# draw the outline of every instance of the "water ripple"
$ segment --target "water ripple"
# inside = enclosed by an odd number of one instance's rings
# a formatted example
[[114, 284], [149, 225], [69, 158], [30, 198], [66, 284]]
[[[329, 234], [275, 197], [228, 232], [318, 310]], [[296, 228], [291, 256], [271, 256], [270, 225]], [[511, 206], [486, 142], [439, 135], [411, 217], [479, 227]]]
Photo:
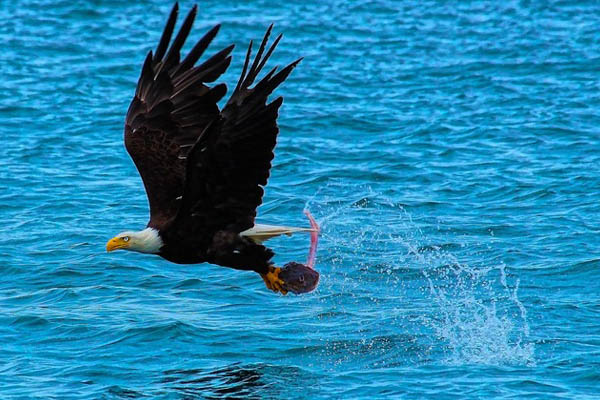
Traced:
[[[0, 343], [3, 353], [0, 382], [1, 398], [266, 398], [595, 398], [599, 366], [598, 191], [600, 182], [598, 69], [600, 65], [595, 2], [425, 2], [363, 1], [213, 3], [202, 4], [193, 37], [220, 21], [223, 25], [214, 49], [236, 42], [232, 67], [222, 78], [231, 87], [240, 72], [244, 49], [250, 39], [258, 39], [271, 21], [285, 36], [271, 60], [276, 66], [302, 55], [306, 57], [279, 92], [285, 96], [275, 165], [259, 215], [263, 222], [305, 225], [302, 209], [308, 205], [323, 227], [318, 263], [322, 278], [317, 292], [301, 297], [273, 297], [255, 275], [208, 265], [180, 266], [147, 255], [103, 253], [105, 240], [123, 229], [144, 227], [149, 211], [141, 182], [122, 145], [122, 123], [145, 54], [157, 40], [171, 4], [155, 0], [142, 2], [25, 0], [0, 5], [1, 68], [0, 141]], [[304, 236], [273, 240], [277, 263], [305, 259], [308, 242]]]

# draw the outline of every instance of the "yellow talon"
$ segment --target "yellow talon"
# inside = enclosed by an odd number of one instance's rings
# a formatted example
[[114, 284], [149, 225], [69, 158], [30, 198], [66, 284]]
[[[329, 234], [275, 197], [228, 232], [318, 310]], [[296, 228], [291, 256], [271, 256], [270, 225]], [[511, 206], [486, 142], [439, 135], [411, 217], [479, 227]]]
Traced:
[[261, 274], [267, 288], [275, 292], [279, 292], [286, 296], [287, 290], [284, 289], [283, 286], [285, 282], [279, 278], [279, 273], [281, 272], [281, 268], [277, 267], [269, 267], [269, 271], [265, 274]]

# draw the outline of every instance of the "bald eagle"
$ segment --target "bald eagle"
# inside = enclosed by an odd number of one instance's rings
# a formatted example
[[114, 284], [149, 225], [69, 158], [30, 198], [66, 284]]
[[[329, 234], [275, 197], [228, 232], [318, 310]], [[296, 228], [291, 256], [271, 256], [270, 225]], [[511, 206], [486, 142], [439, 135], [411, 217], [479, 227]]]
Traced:
[[[126, 115], [124, 134], [125, 145], [142, 178], [149, 202], [150, 219], [145, 230], [123, 232], [108, 241], [106, 248], [108, 252], [120, 249], [155, 254], [173, 263], [190, 264], [207, 262], [236, 269], [255, 271], [261, 275], [268, 289], [285, 294], [289, 290], [301, 294], [315, 288], [319, 275], [313, 268], [318, 226], [310, 216], [311, 228], [297, 228], [255, 224], [256, 210], [261, 203], [279, 130], [276, 122], [282, 96], [269, 103], [267, 98], [288, 76], [301, 60], [297, 60], [280, 70], [273, 68], [251, 87], [282, 37], [281, 33], [267, 49], [272, 26], [268, 28], [252, 63], [252, 40], [248, 48], [240, 78], [231, 96], [221, 111], [217, 104], [226, 94], [226, 84], [208, 85], [220, 77], [230, 65], [233, 45], [226, 47], [199, 65], [195, 65], [216, 35], [220, 26], [210, 29], [181, 61], [180, 51], [190, 31], [197, 12], [197, 6], [192, 7], [171, 44], [179, 6], [175, 2], [155, 52], [150, 51], [145, 59], [135, 93]], [[291, 262], [281, 269], [272, 263], [273, 251], [263, 245], [263, 241], [275, 236], [303, 231], [311, 233], [311, 247], [308, 265]]]

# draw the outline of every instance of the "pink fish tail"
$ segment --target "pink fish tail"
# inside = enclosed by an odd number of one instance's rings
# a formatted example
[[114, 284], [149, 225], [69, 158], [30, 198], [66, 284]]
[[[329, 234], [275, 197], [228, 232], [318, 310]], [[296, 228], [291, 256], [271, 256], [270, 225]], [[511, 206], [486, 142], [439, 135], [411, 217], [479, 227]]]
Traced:
[[311, 233], [311, 241], [308, 258], [306, 264], [309, 268], [314, 269], [316, 258], [316, 254], [318, 242], [318, 237], [320, 232], [320, 228], [319, 226], [309, 211], [305, 208], [304, 213], [310, 221], [311, 228], [314, 230]]

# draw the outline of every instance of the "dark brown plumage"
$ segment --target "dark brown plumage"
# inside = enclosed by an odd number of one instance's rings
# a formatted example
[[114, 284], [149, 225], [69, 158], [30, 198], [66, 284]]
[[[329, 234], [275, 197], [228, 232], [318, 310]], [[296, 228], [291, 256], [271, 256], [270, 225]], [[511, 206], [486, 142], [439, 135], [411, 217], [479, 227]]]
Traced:
[[275, 67], [252, 86], [281, 38], [280, 34], [267, 50], [267, 45], [272, 27], [268, 28], [256, 56], [251, 64], [252, 41], [249, 46], [240, 80], [222, 111], [216, 103], [227, 93], [225, 84], [209, 85], [223, 74], [231, 62], [232, 45], [215, 54], [199, 65], [195, 65], [219, 30], [218, 25], [205, 34], [184, 59], [180, 60], [180, 51], [191, 29], [198, 8], [193, 7], [170, 46], [178, 11], [175, 3], [155, 53], [149, 52], [144, 63], [135, 94], [126, 116], [124, 140], [127, 150], [135, 163], [144, 183], [150, 205], [150, 220], [147, 226], [157, 230], [164, 244], [158, 254], [174, 263], [192, 263], [209, 262], [232, 268], [252, 270], [265, 275], [271, 266], [272, 250], [238, 234], [252, 227], [267, 181], [279, 130], [276, 121], [283, 100], [281, 96], [268, 104], [268, 97], [288, 76], [300, 60], [295, 61], [279, 71]]

